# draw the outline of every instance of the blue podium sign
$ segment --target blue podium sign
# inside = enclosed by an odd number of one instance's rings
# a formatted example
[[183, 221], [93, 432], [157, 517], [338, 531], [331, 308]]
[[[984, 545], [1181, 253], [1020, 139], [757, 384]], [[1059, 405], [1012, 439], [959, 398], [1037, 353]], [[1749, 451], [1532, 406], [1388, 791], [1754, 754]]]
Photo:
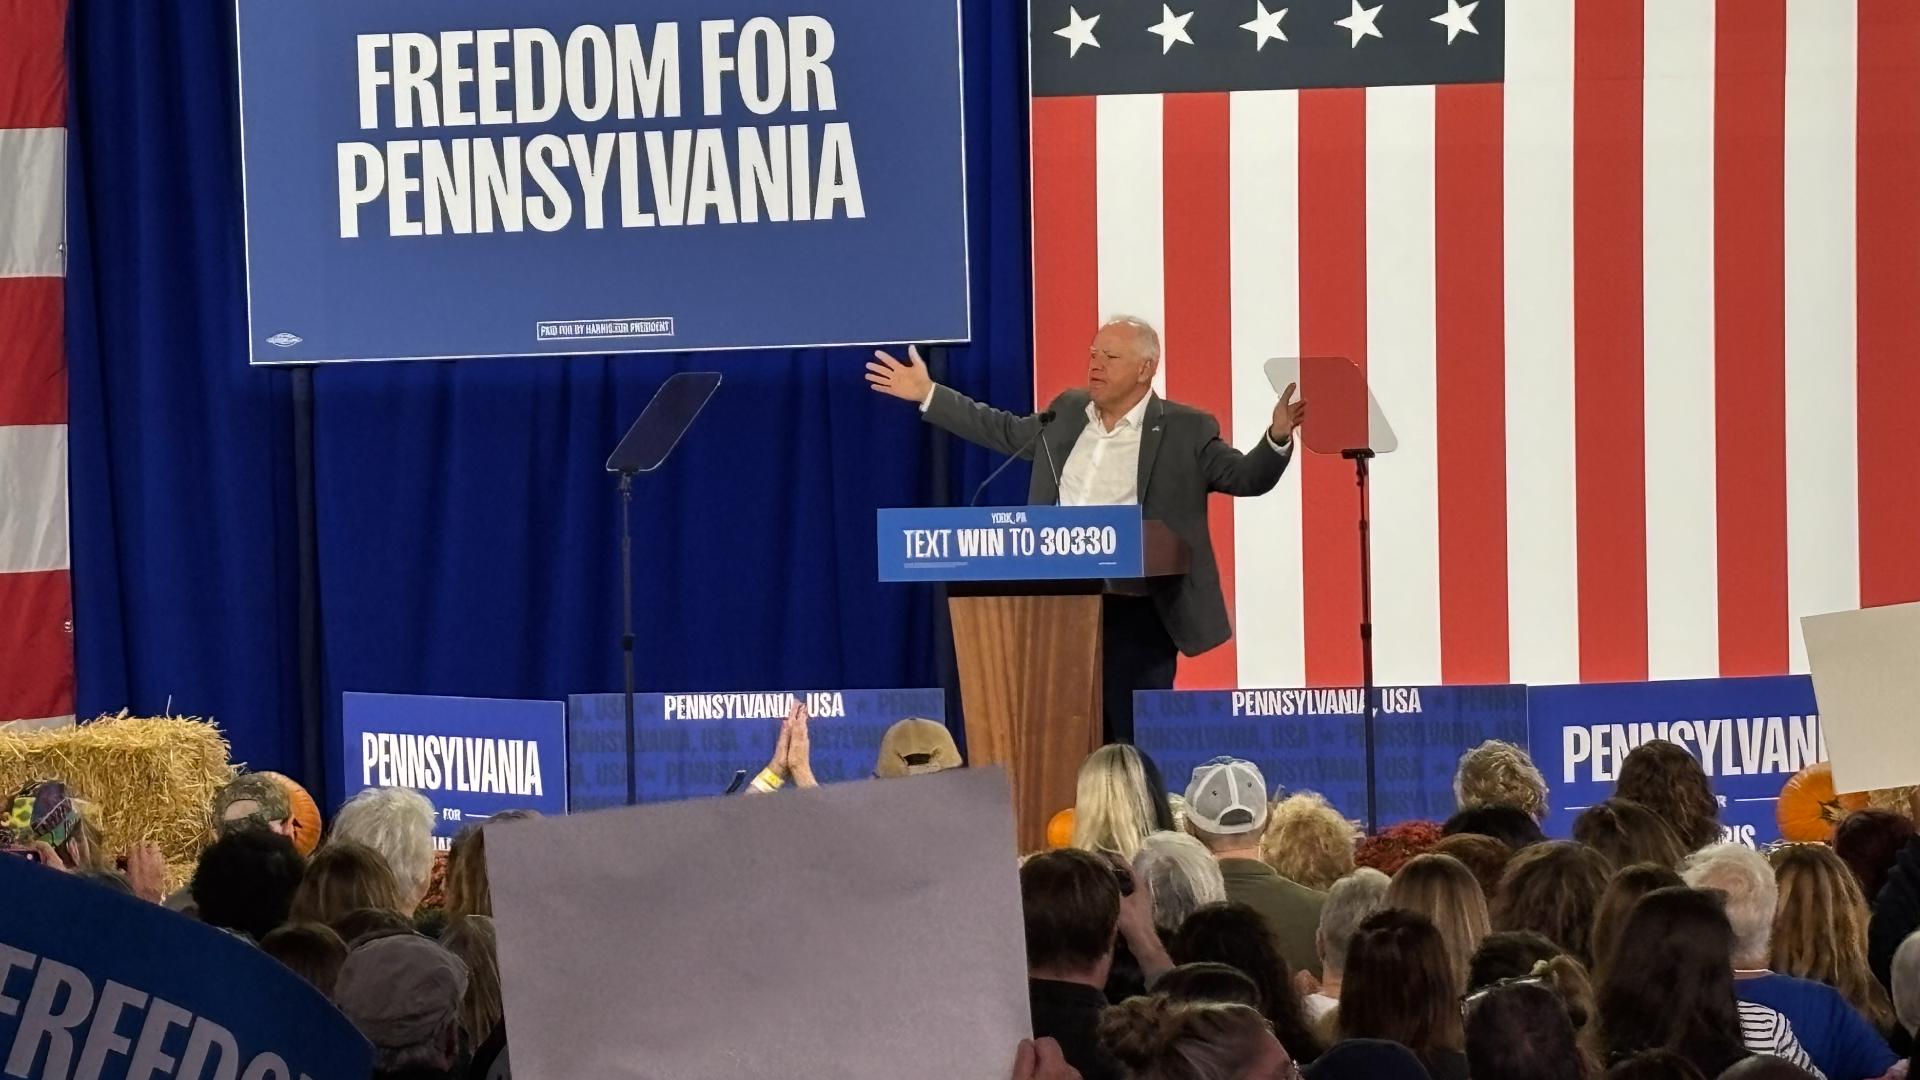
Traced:
[[1611, 795], [1624, 757], [1640, 744], [1656, 738], [1674, 742], [1699, 759], [1719, 799], [1725, 839], [1758, 847], [1778, 840], [1777, 803], [1784, 782], [1808, 764], [1827, 759], [1826, 747], [1810, 678], [1805, 675], [1534, 687], [1528, 690], [1532, 754], [1551, 788], [1550, 830], [1565, 836], [1579, 811]]
[[563, 814], [567, 808], [567, 774], [564, 766], [566, 715], [563, 702], [522, 700], [351, 693], [342, 695], [342, 738], [346, 774], [336, 796], [341, 801], [368, 787], [407, 787], [422, 792], [436, 809], [436, 844], [444, 848], [466, 823], [481, 822], [504, 809], [530, 809], [545, 814]]
[[216, 1077], [228, 1080], [365, 1080], [374, 1060], [371, 1046], [319, 990], [247, 941], [146, 901], [13, 856], [0, 856], [0, 891], [12, 915], [0, 925], [0, 1057], [6, 1077]]
[[877, 513], [878, 579], [884, 582], [1138, 578], [1144, 574], [1145, 552], [1142, 514], [1138, 506], [1069, 506], [884, 508]]
[[[1195, 766], [1222, 754], [1257, 763], [1274, 794], [1312, 789], [1321, 794], [1350, 819], [1365, 820], [1366, 797], [1362, 697], [1359, 688], [1136, 692], [1136, 744], [1154, 758], [1171, 790], [1183, 791]], [[1387, 687], [1376, 690], [1379, 709], [1376, 728], [1378, 803], [1381, 825], [1412, 819], [1445, 820], [1454, 810], [1452, 778], [1460, 754], [1488, 738], [1504, 739], [1525, 746], [1527, 733], [1526, 688], [1516, 685]]]
[[[794, 695], [787, 691], [722, 693], [648, 693], [635, 695], [637, 793], [643, 803], [723, 794], [739, 769], [753, 775], [769, 762]], [[867, 779], [872, 775], [882, 737], [889, 726], [909, 716], [945, 721], [945, 693], [938, 689], [818, 691], [804, 694], [810, 709], [811, 764], [820, 783]], [[626, 793], [624, 695], [613, 693], [569, 697], [568, 758], [572, 810], [579, 811], [623, 805]]]
[[963, 340], [970, 335], [958, 3], [877, 4], [856, 0], [748, 4], [719, 0], [462, 0], [238, 0], [236, 13], [250, 361], [256, 363], [628, 352]]

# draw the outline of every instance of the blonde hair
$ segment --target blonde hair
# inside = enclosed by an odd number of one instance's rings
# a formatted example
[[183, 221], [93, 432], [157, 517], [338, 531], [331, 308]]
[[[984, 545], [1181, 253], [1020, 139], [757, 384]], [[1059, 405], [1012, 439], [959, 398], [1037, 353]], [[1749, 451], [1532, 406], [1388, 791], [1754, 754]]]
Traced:
[[1166, 793], [1153, 791], [1139, 752], [1129, 744], [1111, 744], [1094, 751], [1081, 765], [1077, 777], [1073, 832], [1068, 846], [1087, 851], [1116, 853], [1131, 862], [1147, 835], [1161, 828], [1161, 814], [1156, 814], [1153, 800], [1159, 799], [1166, 814]]
[[493, 919], [484, 916], [466, 915], [450, 919], [441, 937], [441, 944], [465, 964], [468, 974], [467, 988], [458, 1011], [459, 1022], [469, 1049], [476, 1049], [490, 1037], [504, 1016], [497, 955], [497, 940]]
[[1870, 910], [1856, 879], [1841, 858], [1825, 844], [1792, 844], [1777, 849], [1768, 857], [1778, 884], [1778, 899], [1772, 923], [1771, 968], [1784, 974], [1810, 979], [1833, 987], [1877, 1027], [1888, 1031], [1894, 1022], [1893, 1005], [1885, 989], [1872, 974], [1866, 957]]
[[1098, 1027], [1100, 1041], [1127, 1069], [1127, 1075], [1135, 1080], [1236, 1080], [1274, 1037], [1263, 1014], [1247, 1005], [1210, 1002], [1174, 1002], [1165, 995], [1135, 997], [1104, 1011]]
[[350, 840], [335, 840], [322, 847], [311, 860], [292, 900], [288, 922], [315, 922], [331, 926], [350, 913], [366, 907], [398, 913], [405, 911], [401, 890], [387, 861], [372, 848]]
[[484, 825], [471, 825], [463, 828], [453, 841], [446, 861], [445, 876], [445, 910], [450, 920], [469, 915], [492, 916], [490, 888], [488, 884], [484, 829], [500, 822], [540, 817], [537, 812], [526, 810], [507, 810], [494, 814]]
[[1548, 789], [1543, 775], [1526, 752], [1514, 744], [1499, 740], [1488, 740], [1466, 752], [1460, 757], [1454, 778], [1454, 789], [1457, 808], [1463, 810], [1489, 805], [1513, 806], [1531, 815], [1536, 821], [1544, 820], [1548, 811]]
[[1462, 862], [1450, 856], [1428, 853], [1409, 860], [1392, 878], [1382, 906], [1410, 911], [1426, 916], [1441, 933], [1458, 993], [1467, 991], [1472, 957], [1491, 930], [1485, 895], [1477, 880]]
[[1303, 791], [1274, 802], [1260, 844], [1261, 859], [1282, 876], [1311, 889], [1323, 891], [1355, 869], [1354, 850], [1360, 835], [1359, 829], [1318, 793]]

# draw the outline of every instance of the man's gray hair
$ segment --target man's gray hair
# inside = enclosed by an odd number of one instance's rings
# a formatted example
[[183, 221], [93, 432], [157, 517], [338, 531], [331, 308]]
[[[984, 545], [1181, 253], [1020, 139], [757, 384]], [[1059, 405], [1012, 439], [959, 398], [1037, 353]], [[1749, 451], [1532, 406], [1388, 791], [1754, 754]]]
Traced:
[[1115, 314], [1107, 317], [1101, 325], [1101, 329], [1117, 325], [1127, 326], [1135, 330], [1143, 354], [1142, 359], [1150, 363], [1158, 360], [1161, 354], [1160, 336], [1154, 326], [1143, 318], [1126, 314]]
[[1193, 911], [1208, 904], [1224, 902], [1227, 898], [1223, 877], [1218, 862], [1200, 841], [1189, 835], [1167, 831], [1157, 831], [1144, 838], [1133, 862], [1133, 871], [1136, 878], [1146, 883], [1150, 891], [1155, 924], [1164, 927], [1179, 927]]
[[431, 873], [434, 856], [433, 833], [436, 815], [432, 804], [419, 792], [406, 788], [368, 788], [357, 794], [340, 809], [334, 820], [331, 839], [356, 841], [370, 847], [384, 857], [409, 902], [416, 904], [425, 893]]
[[1318, 928], [1318, 934], [1322, 965], [1328, 972], [1343, 972], [1348, 948], [1360, 925], [1383, 904], [1390, 885], [1389, 876], [1374, 868], [1360, 868], [1341, 878], [1330, 887], [1322, 906]]
[[1778, 897], [1778, 885], [1771, 866], [1757, 851], [1737, 843], [1718, 843], [1699, 850], [1687, 858], [1683, 872], [1684, 881], [1693, 888], [1719, 891], [1724, 895], [1726, 912], [1734, 934], [1733, 959], [1736, 966], [1747, 968], [1765, 968], [1769, 961], [1771, 931]]
[[1891, 967], [1891, 989], [1896, 1016], [1903, 1027], [1910, 1032], [1920, 1031], [1920, 931], [1916, 931], [1905, 939], [1895, 952]]

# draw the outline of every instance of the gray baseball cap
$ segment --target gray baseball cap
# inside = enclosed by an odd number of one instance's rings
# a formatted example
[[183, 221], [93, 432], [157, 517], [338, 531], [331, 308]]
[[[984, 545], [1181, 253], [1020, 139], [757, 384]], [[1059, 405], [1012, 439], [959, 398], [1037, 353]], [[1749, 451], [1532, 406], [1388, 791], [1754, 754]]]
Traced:
[[334, 991], [335, 1004], [378, 1049], [397, 1050], [423, 1044], [441, 1033], [456, 1018], [468, 984], [468, 970], [459, 958], [434, 941], [418, 934], [397, 934], [368, 941], [350, 951], [339, 972]]
[[1249, 761], [1220, 756], [1196, 768], [1184, 796], [1188, 820], [1205, 832], [1217, 835], [1236, 835], [1255, 832], [1263, 828], [1268, 818], [1268, 802], [1264, 779], [1258, 767]]

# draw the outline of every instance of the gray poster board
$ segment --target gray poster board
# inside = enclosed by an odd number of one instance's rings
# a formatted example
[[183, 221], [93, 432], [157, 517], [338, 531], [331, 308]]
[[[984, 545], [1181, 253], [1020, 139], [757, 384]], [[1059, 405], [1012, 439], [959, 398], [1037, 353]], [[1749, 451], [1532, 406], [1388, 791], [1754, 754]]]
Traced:
[[709, 798], [499, 824], [488, 829], [487, 852], [512, 1068], [516, 1080], [707, 1080], [828, 1076], [853, 1080], [929, 1076], [965, 1080], [1005, 1080], [1018, 1041], [1030, 1033], [1014, 830], [1007, 776], [999, 768], [970, 768], [929, 776], [839, 784], [807, 791]]

